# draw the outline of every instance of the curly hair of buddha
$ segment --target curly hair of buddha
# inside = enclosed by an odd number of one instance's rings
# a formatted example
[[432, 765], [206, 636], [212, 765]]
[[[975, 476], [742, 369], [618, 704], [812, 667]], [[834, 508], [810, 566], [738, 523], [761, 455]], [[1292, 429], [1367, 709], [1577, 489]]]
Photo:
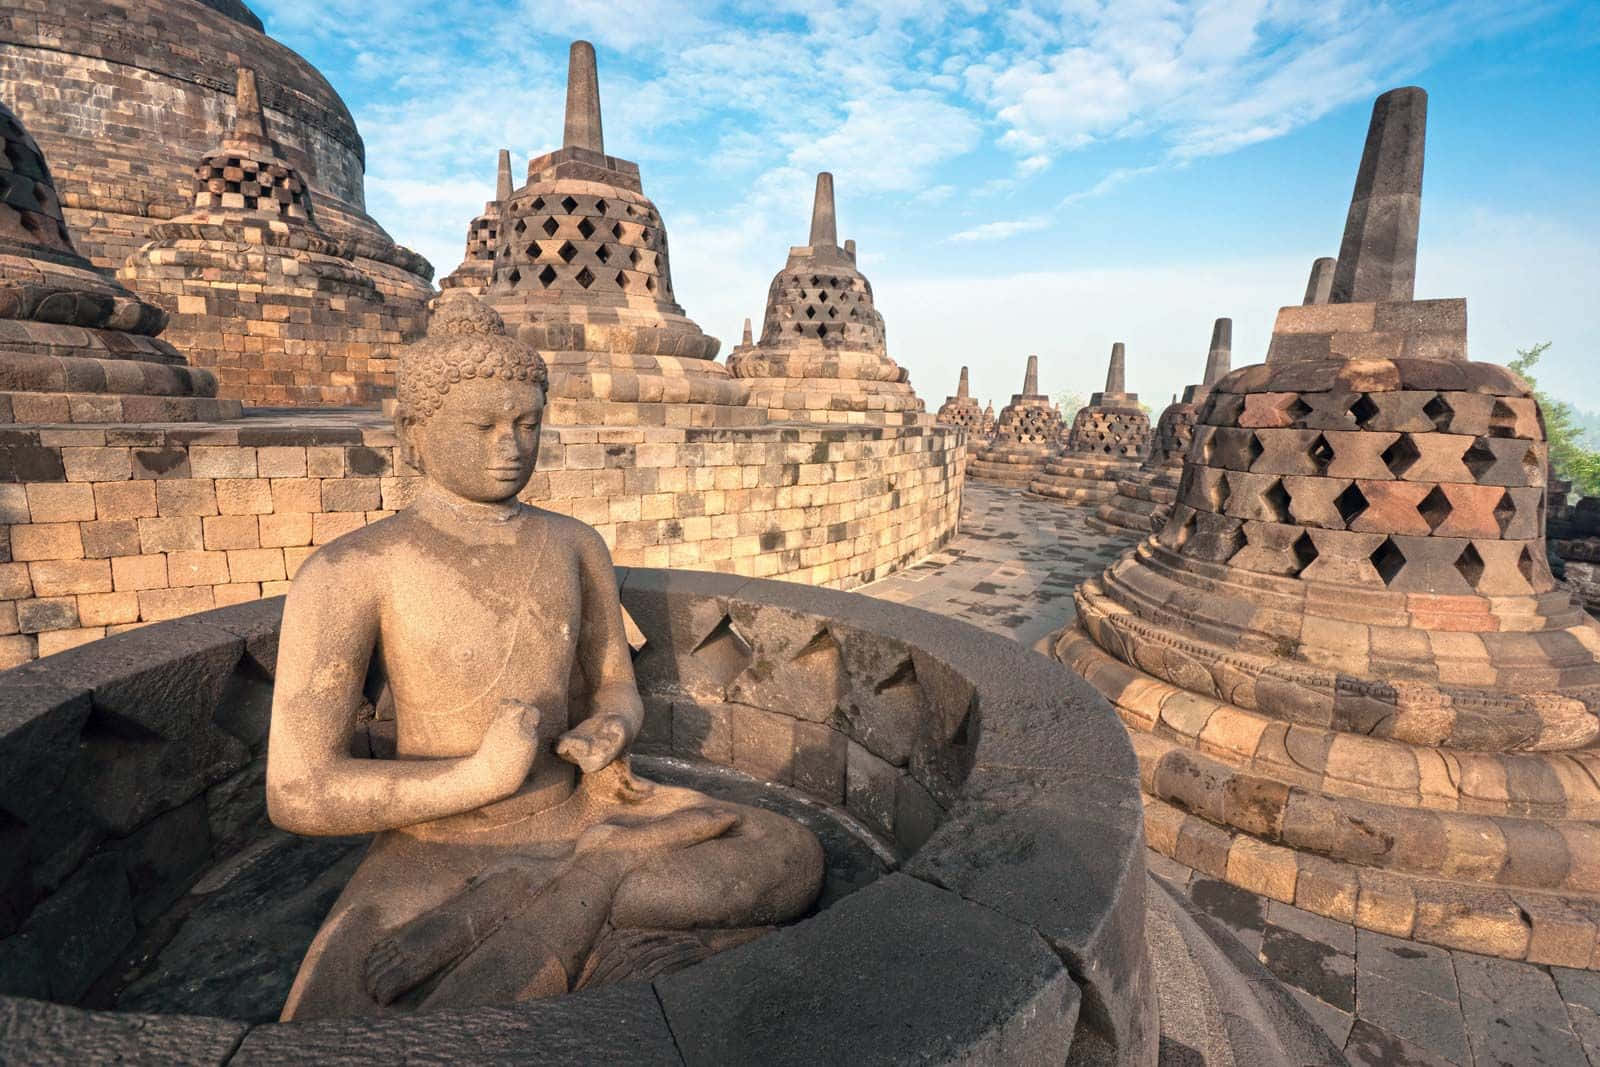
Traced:
[[467, 293], [454, 289], [441, 298], [431, 317], [425, 338], [402, 349], [397, 377], [397, 414], [401, 420], [424, 421], [439, 408], [452, 386], [459, 381], [481, 378], [531, 382], [545, 390], [549, 387], [546, 363], [534, 349], [508, 335], [499, 313]]

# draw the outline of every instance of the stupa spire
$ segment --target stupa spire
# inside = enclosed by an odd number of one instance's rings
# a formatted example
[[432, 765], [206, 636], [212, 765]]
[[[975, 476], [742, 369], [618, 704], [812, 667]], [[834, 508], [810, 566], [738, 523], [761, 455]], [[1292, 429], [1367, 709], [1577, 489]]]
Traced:
[[809, 242], [810, 247], [837, 247], [838, 243], [833, 180], [832, 173], [824, 171], [817, 174]]
[[1331, 303], [1413, 300], [1425, 141], [1427, 93], [1419, 87], [1404, 87], [1384, 93], [1375, 101], [1332, 283]]
[[742, 345], [749, 346], [753, 344], [752, 320], [746, 316], [743, 324]]
[[1218, 317], [1214, 323], [1202, 385], [1212, 386], [1231, 370], [1231, 317]]
[[1317, 305], [1329, 303], [1337, 262], [1333, 257], [1320, 257], [1313, 262], [1306, 289], [1303, 305]]
[[251, 68], [239, 67], [236, 76], [235, 111], [224, 140], [225, 145], [236, 144], [253, 148], [270, 148], [255, 73]]
[[1026, 366], [1025, 377], [1021, 395], [1028, 396], [1038, 395], [1038, 358], [1036, 354], [1030, 354]]
[[601, 108], [595, 51], [591, 43], [579, 39], [570, 46], [563, 147], [604, 153]]
[[960, 398], [969, 398], [969, 371], [967, 366], [961, 366], [957, 396]]
[[1123, 342], [1117, 342], [1113, 344], [1109, 362], [1104, 392], [1108, 394], [1119, 394], [1125, 392], [1125, 346]]
[[500, 202], [510, 199], [513, 189], [509, 149], [501, 149], [498, 154], [497, 169], [496, 200]]

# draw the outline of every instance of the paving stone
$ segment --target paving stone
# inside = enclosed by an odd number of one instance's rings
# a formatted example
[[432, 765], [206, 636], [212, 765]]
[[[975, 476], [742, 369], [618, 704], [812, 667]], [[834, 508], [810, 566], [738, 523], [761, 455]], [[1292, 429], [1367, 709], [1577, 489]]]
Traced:
[[1342, 954], [1329, 945], [1305, 937], [1291, 930], [1269, 924], [1264, 931], [1260, 955], [1261, 960], [1273, 974], [1290, 985], [1304, 991], [1333, 1006], [1347, 1012], [1355, 1011], [1355, 960], [1353, 956]]
[[1563, 1012], [1558, 1022], [1509, 1011], [1502, 1005], [1465, 994], [1460, 1001], [1475, 1062], [1481, 1067], [1504, 1065], [1508, 1067], [1567, 1067], [1574, 1064], [1583, 1064], [1587, 1058], [1577, 1037], [1565, 1027], [1566, 1017]]
[[1452, 1067], [1453, 1062], [1432, 1053], [1363, 1019], [1356, 1019], [1343, 1050], [1352, 1067]]
[[1473, 997], [1492, 1003], [1504, 1013], [1546, 1021], [1560, 1020], [1565, 1029], [1565, 1006], [1555, 982], [1544, 968], [1514, 961], [1492, 958], [1457, 952], [1453, 954], [1461, 998]]
[[1357, 930], [1357, 968], [1359, 973], [1375, 975], [1444, 1000], [1455, 1001], [1458, 995], [1455, 971], [1448, 951], [1437, 947], [1411, 942], [1366, 930]]
[[1343, 1048], [1355, 1021], [1355, 1017], [1351, 1012], [1341, 1010], [1310, 994], [1292, 986], [1287, 986], [1288, 993], [1311, 1017], [1337, 1047]]
[[1227, 927], [1253, 955], [1261, 951], [1266, 917], [1266, 901], [1257, 895], [1215, 879], [1196, 876], [1190, 883], [1188, 891], [1190, 897], [1198, 907]]
[[1464, 1021], [1456, 998], [1445, 1000], [1407, 985], [1368, 973], [1360, 973], [1357, 982], [1357, 1014], [1362, 1019], [1457, 1063], [1471, 1064], [1470, 1051]]
[[1356, 951], [1356, 929], [1353, 925], [1318, 915], [1279, 901], [1272, 901], [1268, 904], [1267, 917], [1268, 923], [1297, 933], [1303, 936], [1330, 946], [1340, 953], [1353, 956]]

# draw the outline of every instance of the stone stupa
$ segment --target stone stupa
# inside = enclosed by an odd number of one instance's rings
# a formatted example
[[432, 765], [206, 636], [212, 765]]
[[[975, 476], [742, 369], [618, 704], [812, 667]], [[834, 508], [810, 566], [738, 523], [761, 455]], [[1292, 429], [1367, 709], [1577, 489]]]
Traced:
[[1133, 532], [1142, 536], [1160, 530], [1176, 499], [1183, 467], [1193, 438], [1197, 413], [1216, 382], [1229, 371], [1231, 359], [1231, 318], [1215, 319], [1206, 364], [1200, 385], [1188, 385], [1158, 417], [1153, 436], [1151, 452], [1139, 469], [1117, 480], [1115, 496], [1100, 505], [1091, 524], [1111, 532]]
[[715, 357], [721, 342], [703, 332], [675, 301], [664, 224], [655, 204], [643, 194], [638, 164], [605, 154], [595, 53], [591, 43], [577, 40], [570, 48], [563, 146], [529, 161], [526, 181], [503, 205], [491, 282], [482, 295], [519, 339], [540, 351], [550, 371], [550, 422], [560, 425], [665, 425], [670, 407], [681, 424], [720, 425], [759, 423], [764, 414], [745, 406], [749, 386], [736, 381]]
[[957, 394], [947, 397], [936, 413], [936, 421], [942, 424], [959, 427], [967, 431], [969, 444], [973, 443], [981, 432], [984, 413], [970, 396], [968, 366], [961, 366]]
[[1129, 727], [1142, 766], [1149, 845], [1184, 864], [1267, 897], [1384, 934], [1541, 964], [1600, 966], [1600, 717], [1600, 628], [1553, 578], [1545, 556], [1546, 444], [1537, 405], [1525, 382], [1499, 365], [1468, 362], [1465, 301], [1413, 299], [1427, 96], [1421, 89], [1403, 87], [1376, 99], [1328, 302], [1281, 308], [1265, 361], [1221, 378], [1201, 412], [1179, 499], [1162, 531], [1077, 590], [1077, 624], [1053, 638], [1054, 654], [1109, 696]]
[[1060, 412], [1052, 405], [1050, 398], [1038, 391], [1038, 356], [1029, 355], [1022, 391], [1014, 396], [998, 417], [992, 438], [972, 452], [967, 463], [967, 475], [978, 479], [1026, 489], [1058, 444], [1061, 432]]
[[1104, 391], [1092, 394], [1089, 404], [1077, 411], [1059, 453], [1047, 461], [1028, 487], [1035, 494], [1077, 505], [1095, 505], [1109, 500], [1116, 492], [1117, 478], [1137, 470], [1151, 447], [1151, 421], [1139, 405], [1137, 394], [1125, 391], [1125, 348], [1122, 342], [1115, 342], [1111, 352]]
[[773, 419], [825, 422], [839, 421], [914, 420], [924, 407], [911, 388], [907, 372], [887, 356], [884, 321], [874, 306], [871, 284], [857, 268], [854, 242], [838, 243], [833, 175], [825, 171], [817, 175], [808, 245], [791, 247], [785, 266], [771, 282], [759, 344], [742, 344], [729, 355], [729, 368], [737, 379], [748, 380], [751, 405], [767, 409]]
[[496, 192], [494, 199], [486, 202], [483, 212], [469, 222], [463, 260], [453, 271], [439, 282], [440, 289], [465, 288], [474, 295], [481, 295], [492, 279], [494, 255], [498, 242], [501, 217], [505, 203], [511, 198], [512, 182], [509, 150], [501, 149], [498, 154]]
[[1303, 305], [1318, 305], [1330, 303], [1333, 281], [1338, 262], [1332, 257], [1320, 257], [1314, 261], [1310, 271], [1303, 301]]
[[309, 186], [268, 137], [254, 70], [237, 69], [234, 117], [225, 138], [195, 167], [192, 210], [149, 226], [150, 240], [123, 265], [117, 276], [163, 306], [171, 317], [166, 336], [196, 363], [215, 370], [222, 393], [255, 405], [372, 406], [393, 393], [395, 362], [400, 344], [418, 334], [423, 325], [417, 304], [390, 301], [317, 222]]
[[173, 345], [159, 336], [168, 323], [168, 314], [97, 271], [74, 247], [50, 170], [38, 145], [7, 105], [0, 103], [0, 130], [5, 142], [0, 162], [0, 423], [103, 423], [213, 420], [238, 417], [241, 405], [235, 400], [217, 400], [217, 378], [207, 370], [191, 367]]
[[986, 403], [983, 413], [978, 436], [980, 440], [986, 442], [993, 437], [997, 420], [992, 401]]

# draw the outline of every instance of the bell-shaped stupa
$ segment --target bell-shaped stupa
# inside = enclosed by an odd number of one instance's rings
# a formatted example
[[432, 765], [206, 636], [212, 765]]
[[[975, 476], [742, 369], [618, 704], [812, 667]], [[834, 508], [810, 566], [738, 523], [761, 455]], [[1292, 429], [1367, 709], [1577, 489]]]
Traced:
[[1231, 368], [1231, 318], [1218, 318], [1214, 323], [1202, 383], [1188, 386], [1160, 415], [1155, 426], [1150, 454], [1140, 468], [1117, 479], [1115, 496], [1098, 506], [1092, 525], [1111, 531], [1126, 531], [1146, 535], [1160, 529], [1176, 499], [1183, 466], [1192, 441], [1198, 409], [1213, 387]]
[[1202, 407], [1174, 510], [1162, 530], [1077, 590], [1077, 624], [1054, 639], [1054, 653], [1111, 698], [1130, 729], [1142, 766], [1148, 843], [1182, 863], [1274, 899], [1385, 934], [1543, 964], [1595, 967], [1600, 927], [1600, 628], [1549, 572], [1545, 541], [1546, 443], [1537, 404], [1522, 379], [1498, 365], [1468, 362], [1465, 301], [1413, 299], [1427, 96], [1406, 87], [1377, 98], [1328, 301], [1281, 308], [1265, 361], [1222, 377]]
[[209, 371], [192, 367], [161, 334], [168, 321], [166, 313], [97, 271], [74, 247], [48, 165], [38, 145], [9, 108], [0, 103], [0, 132], [5, 142], [0, 161], [0, 423], [95, 423], [193, 421], [237, 417], [239, 402], [216, 400], [217, 381]]
[[494, 256], [498, 243], [501, 217], [505, 204], [513, 193], [509, 150], [501, 149], [498, 155], [495, 199], [486, 202], [483, 212], [469, 222], [463, 260], [453, 271], [439, 282], [440, 289], [464, 288], [474, 295], [480, 295], [492, 280]]
[[1102, 503], [1115, 495], [1117, 479], [1138, 469], [1151, 445], [1150, 419], [1140, 406], [1137, 395], [1125, 390], [1125, 346], [1119, 341], [1112, 348], [1104, 391], [1092, 394], [1089, 404], [1077, 411], [1059, 453], [1048, 461], [1029, 487], [1033, 493], [1074, 504], [1091, 505]]
[[968, 366], [962, 366], [960, 372], [957, 393], [947, 398], [937, 412], [936, 421], [940, 424], [959, 427], [967, 431], [969, 446], [975, 442], [981, 429], [984, 414], [970, 394]]
[[150, 240], [129, 258], [117, 276], [167, 309], [170, 319], [166, 336], [196, 363], [215, 370], [222, 394], [256, 405], [373, 405], [392, 394], [399, 346], [423, 328], [421, 308], [410, 300], [388, 300], [372, 279], [318, 223], [309, 186], [268, 137], [254, 71], [240, 67], [236, 74], [235, 115], [221, 144], [202, 158], [195, 169], [192, 210], [149, 226]]
[[827, 171], [817, 175], [808, 245], [791, 247], [786, 264], [771, 282], [759, 344], [740, 346], [730, 354], [729, 367], [737, 378], [749, 380], [751, 405], [767, 409], [774, 419], [812, 421], [861, 421], [920, 413], [924, 407], [909, 385], [908, 373], [887, 356], [883, 318], [875, 308], [871, 284], [857, 268], [854, 242], [838, 243], [833, 177]]
[[510, 331], [542, 354], [549, 367], [551, 404], [547, 417], [559, 424], [664, 424], [666, 405], [690, 405], [687, 418], [694, 424], [750, 423], [761, 420], [760, 413], [745, 407], [747, 387], [733, 380], [726, 367], [714, 360], [721, 343], [703, 332], [675, 302], [664, 223], [654, 203], [643, 193], [637, 164], [605, 154], [595, 53], [588, 41], [576, 41], [570, 48], [563, 147], [529, 161], [526, 181], [503, 205], [491, 282], [481, 297], [499, 312]]
[[967, 463], [967, 475], [1025, 490], [1058, 445], [1061, 433], [1061, 416], [1049, 398], [1038, 391], [1038, 356], [1029, 355], [1022, 391], [1014, 396], [998, 417], [992, 438], [972, 451]]

